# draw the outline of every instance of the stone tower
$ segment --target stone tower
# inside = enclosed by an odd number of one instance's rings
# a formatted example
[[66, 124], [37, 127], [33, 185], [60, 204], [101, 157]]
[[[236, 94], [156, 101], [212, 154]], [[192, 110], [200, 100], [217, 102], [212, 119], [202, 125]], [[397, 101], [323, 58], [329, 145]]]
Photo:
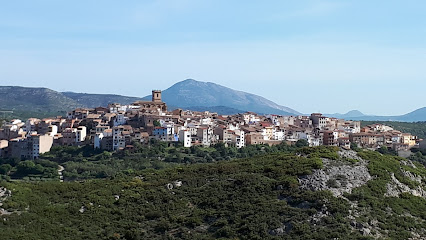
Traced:
[[152, 90], [152, 102], [156, 102], [158, 103], [162, 102], [161, 91], [162, 90]]

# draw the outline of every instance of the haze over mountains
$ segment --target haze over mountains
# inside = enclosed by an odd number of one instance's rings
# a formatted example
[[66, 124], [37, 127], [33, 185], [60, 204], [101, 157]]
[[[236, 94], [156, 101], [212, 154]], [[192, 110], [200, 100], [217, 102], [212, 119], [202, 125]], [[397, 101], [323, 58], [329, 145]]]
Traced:
[[[217, 112], [220, 114], [234, 114], [249, 111], [255, 112], [260, 114], [299, 115], [303, 114], [291, 108], [277, 104], [267, 99], [260, 96], [232, 89], [210, 82], [204, 82], [188, 79], [177, 83], [162, 92], [162, 100], [166, 102], [170, 109], [180, 108], [198, 111], [206, 111]], [[150, 100], [152, 96], [140, 97], [133, 97], [110, 94], [97, 94], [66, 92], [59, 92], [46, 88], [32, 88], [9, 86], [0, 87], [0, 110], [15, 110], [15, 116], [24, 118], [33, 116], [38, 117], [61, 115], [68, 111], [78, 107], [91, 107], [106, 106], [110, 103], [130, 104], [130, 103], [141, 100]], [[356, 109], [345, 114], [323, 114], [327, 116], [352, 120], [402, 121], [426, 121], [426, 107], [400, 116], [378, 116], [366, 115]]]

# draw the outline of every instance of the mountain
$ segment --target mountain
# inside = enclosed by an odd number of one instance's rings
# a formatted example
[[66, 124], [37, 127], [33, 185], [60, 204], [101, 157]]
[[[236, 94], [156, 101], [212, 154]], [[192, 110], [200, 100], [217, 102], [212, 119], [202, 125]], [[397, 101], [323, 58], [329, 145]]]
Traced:
[[[251, 111], [259, 113], [268, 113], [286, 115], [300, 115], [302, 114], [293, 109], [279, 105], [265, 98], [252, 94], [231, 89], [214, 83], [197, 81], [192, 79], [188, 79], [177, 83], [162, 92], [162, 97], [163, 101], [170, 105], [176, 106], [182, 108], [187, 108], [196, 106], [199, 107], [207, 107], [222, 106], [245, 111]], [[149, 99], [150, 95], [144, 98]]]
[[[167, 103], [170, 109], [181, 108], [196, 111], [205, 111], [216, 112], [220, 114], [227, 115], [251, 111], [261, 114], [302, 115], [302, 114], [293, 109], [279, 105], [265, 98], [252, 94], [231, 89], [214, 83], [204, 82], [189, 79], [177, 83], [162, 92], [162, 100]], [[140, 100], [151, 100], [151, 96], [147, 96], [143, 98], [124, 96], [112, 94], [96, 94], [65, 92], [59, 92], [46, 88], [34, 88], [14, 86], [0, 86], [0, 110], [13, 110], [13, 114], [4, 114], [9, 117], [23, 118], [36, 117], [41, 118], [51, 116], [62, 115], [71, 110], [78, 107], [91, 107], [106, 106], [110, 103], [128, 104]], [[400, 121], [409, 122], [426, 121], [426, 107], [424, 107], [400, 116], [382, 116], [366, 115], [356, 109], [344, 114], [323, 114], [326, 116], [354, 120], [377, 121]]]
[[419, 109], [418, 109], [414, 111], [398, 117], [398, 121], [426, 121], [426, 107], [424, 107]]
[[344, 114], [337, 113], [333, 114], [323, 114], [330, 117], [331, 117], [347, 119], [347, 118], [360, 117], [367, 116], [361, 112], [357, 110], [353, 110], [351, 111], [350, 111]]
[[140, 101], [143, 98], [124, 96], [112, 94], [92, 94], [84, 93], [66, 92], [62, 92], [63, 95], [67, 97], [72, 99], [78, 103], [86, 107], [92, 108], [102, 106], [106, 106], [111, 103], [130, 104], [136, 101]]
[[392, 121], [411, 122], [426, 121], [426, 107], [424, 107], [403, 115], [397, 116], [386, 116], [366, 115], [364, 114], [359, 111], [355, 110], [349, 112], [345, 114], [323, 114], [326, 116], [346, 119], [349, 120], [353, 120], [374, 121]]
[[248, 111], [240, 110], [234, 108], [223, 106], [213, 106], [209, 107], [199, 106], [191, 106], [184, 108], [187, 110], [203, 112], [206, 111], [213, 112], [217, 113], [221, 115], [233, 115], [235, 114], [247, 112]]
[[59, 92], [46, 88], [36, 88], [13, 86], [0, 86], [0, 110], [12, 110], [14, 113], [5, 113], [5, 116], [16, 118], [26, 118], [35, 117], [40, 118], [60, 115], [64, 115], [66, 112], [79, 107], [85, 107], [92, 108], [100, 106], [106, 106], [110, 103], [130, 104], [131, 103], [142, 99], [143, 98], [132, 97], [110, 94], [92, 94], [68, 92]]
[[[113, 94], [95, 94], [68, 92], [59, 92], [46, 88], [35, 88], [12, 86], [0, 87], [0, 110], [12, 110], [14, 113], [5, 113], [5, 116], [12, 118], [26, 118], [35, 117], [40, 118], [61, 115], [65, 114], [66, 112], [79, 107], [85, 107], [92, 108], [100, 106], [106, 106], [111, 103], [130, 104], [136, 101], [143, 100], [142, 98], [117, 95]], [[205, 111], [216, 112], [223, 115], [228, 115], [240, 113], [247, 111], [225, 106], [189, 106], [184, 109], [195, 111]], [[180, 106], [169, 105], [169, 109], [175, 109]]]
[[28, 117], [40, 117], [62, 115], [68, 110], [82, 106], [83, 105], [60, 93], [47, 88], [34, 88], [11, 86], [0, 86], [0, 110], [14, 110], [12, 116], [25, 118]]

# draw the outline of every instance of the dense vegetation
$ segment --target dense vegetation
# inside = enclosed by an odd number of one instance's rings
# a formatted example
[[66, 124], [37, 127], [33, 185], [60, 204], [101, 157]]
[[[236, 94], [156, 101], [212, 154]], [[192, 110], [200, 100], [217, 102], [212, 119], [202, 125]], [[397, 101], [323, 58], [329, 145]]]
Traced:
[[416, 161], [422, 164], [426, 167], [426, 149], [414, 149], [411, 151], [415, 152], [408, 158], [411, 160]]
[[[61, 183], [57, 181], [39, 182], [0, 182], [0, 186], [12, 189], [12, 196], [7, 199], [2, 207], [17, 214], [5, 215], [0, 223], [3, 239], [197, 239], [369, 239], [357, 230], [360, 226], [373, 228], [372, 234], [381, 238], [406, 239], [412, 236], [411, 232], [423, 233], [426, 228], [426, 199], [405, 193], [398, 197], [385, 197], [387, 184], [391, 181], [390, 172], [402, 183], [414, 188], [425, 185], [426, 169], [419, 164], [411, 165], [399, 157], [361, 150], [358, 155], [369, 161], [368, 168], [374, 178], [365, 185], [354, 190], [343, 198], [334, 198], [330, 192], [322, 191], [313, 192], [299, 189], [298, 176], [310, 174], [315, 169], [323, 168], [321, 157], [341, 161], [336, 147], [299, 148], [282, 145], [288, 150], [265, 153], [267, 148], [259, 149], [265, 152], [249, 158], [204, 163], [205, 159], [194, 155], [195, 162], [202, 159], [198, 164], [172, 164], [168, 168], [137, 170], [117, 173], [113, 177]], [[421, 183], [413, 181], [404, 174], [403, 170], [425, 177]], [[82, 159], [87, 154], [82, 151]], [[106, 156], [115, 158], [119, 156]]]
[[[398, 197], [383, 197], [387, 192], [387, 185], [391, 180], [391, 173], [394, 174], [397, 180], [415, 190], [418, 186], [425, 188], [426, 182], [426, 169], [419, 164], [414, 162], [414, 166], [404, 164], [406, 160], [395, 156], [385, 155], [375, 152], [363, 152], [358, 153], [362, 158], [369, 161], [368, 169], [371, 175], [375, 176], [375, 178], [362, 187], [355, 189], [352, 193], [345, 196], [355, 202], [360, 210], [356, 220], [366, 225], [375, 225], [378, 230], [378, 235], [387, 235], [392, 239], [408, 239], [413, 236], [411, 233], [413, 229], [420, 229], [424, 237], [426, 226], [426, 199], [421, 197], [417, 197], [407, 193], [403, 193]], [[422, 182], [420, 183], [413, 181], [405, 175], [403, 171], [408, 171], [422, 177]], [[378, 222], [376, 224], [371, 223]]]
[[361, 127], [366, 126], [371, 124], [380, 123], [389, 126], [393, 127], [393, 128], [402, 132], [411, 133], [411, 134], [420, 137], [418, 138], [426, 139], [426, 122], [407, 122], [387, 121], [361, 121]]
[[[55, 147], [49, 152], [43, 155], [37, 162], [53, 164], [57, 166], [59, 164], [65, 167], [64, 176], [65, 180], [79, 180], [84, 179], [112, 177], [120, 173], [128, 174], [134, 171], [148, 169], [161, 169], [183, 165], [198, 163], [204, 163], [263, 155], [270, 153], [287, 153], [296, 151], [300, 147], [306, 146], [307, 142], [299, 141], [296, 146], [289, 146], [284, 143], [275, 146], [261, 145], [255, 145], [249, 146], [239, 149], [235, 147], [227, 147], [223, 144], [217, 144], [211, 147], [207, 148], [199, 146], [194, 146], [190, 148], [185, 148], [180, 145], [169, 145], [167, 142], [153, 141], [148, 145], [134, 144], [134, 150], [114, 153], [109, 152], [95, 151], [89, 146], [81, 148], [75, 147]], [[23, 175], [17, 175], [14, 171], [20, 161], [17, 159], [7, 159], [0, 163], [0, 169], [5, 164], [9, 164], [13, 167], [12, 171], [5, 173], [0, 172], [0, 175], [5, 174], [13, 178], [23, 177]], [[36, 177], [31, 175], [30, 177]]]
[[[20, 215], [14, 214], [7, 216], [7, 220], [0, 222], [0, 227], [6, 239], [31, 239], [35, 236], [44, 239], [161, 239], [165, 238], [200, 239], [226, 238], [257, 239], [276, 239], [277, 228], [285, 228], [284, 239], [323, 239], [338, 238], [353, 239], [360, 236], [352, 233], [345, 217], [348, 213], [348, 204], [342, 199], [333, 198], [328, 192], [304, 192], [298, 189], [297, 176], [311, 173], [312, 169], [322, 167], [321, 160], [316, 157], [307, 158], [280, 153], [253, 158], [202, 164], [159, 170], [147, 170], [133, 174], [133, 177], [124, 176], [101, 180], [93, 180], [85, 182], [1, 183], [9, 189], [14, 189], [12, 197], [3, 204], [5, 209], [21, 211]], [[322, 209], [324, 204], [328, 204], [331, 215], [322, 222], [315, 224], [308, 224], [312, 216]], [[182, 181], [182, 186], [168, 190], [165, 185], [177, 180]]]
[[46, 160], [40, 159], [34, 161], [28, 160], [22, 161], [14, 158], [12, 159], [4, 159], [0, 158], [0, 180], [3, 179], [7, 180], [14, 179], [19, 179], [35, 181], [47, 181], [51, 180], [56, 181], [58, 180], [58, 164], [54, 162]]

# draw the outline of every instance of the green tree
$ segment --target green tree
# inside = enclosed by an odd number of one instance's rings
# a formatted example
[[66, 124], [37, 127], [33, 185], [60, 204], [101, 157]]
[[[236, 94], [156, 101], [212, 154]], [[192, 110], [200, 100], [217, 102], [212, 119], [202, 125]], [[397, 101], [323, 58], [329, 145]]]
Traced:
[[159, 121], [158, 120], [154, 120], [153, 123], [154, 127], [160, 127], [161, 125]]
[[296, 142], [295, 146], [300, 148], [301, 147], [308, 147], [309, 145], [308, 141], [304, 139], [300, 139]]
[[17, 171], [18, 175], [37, 174], [43, 173], [44, 169], [40, 164], [36, 164], [32, 161], [28, 160], [21, 162], [17, 165]]
[[350, 148], [355, 151], [358, 151], [359, 149], [358, 145], [357, 144], [352, 142], [350, 145]]
[[0, 167], [0, 174], [2, 174], [7, 175], [12, 168], [13, 167], [9, 164], [2, 164]]

